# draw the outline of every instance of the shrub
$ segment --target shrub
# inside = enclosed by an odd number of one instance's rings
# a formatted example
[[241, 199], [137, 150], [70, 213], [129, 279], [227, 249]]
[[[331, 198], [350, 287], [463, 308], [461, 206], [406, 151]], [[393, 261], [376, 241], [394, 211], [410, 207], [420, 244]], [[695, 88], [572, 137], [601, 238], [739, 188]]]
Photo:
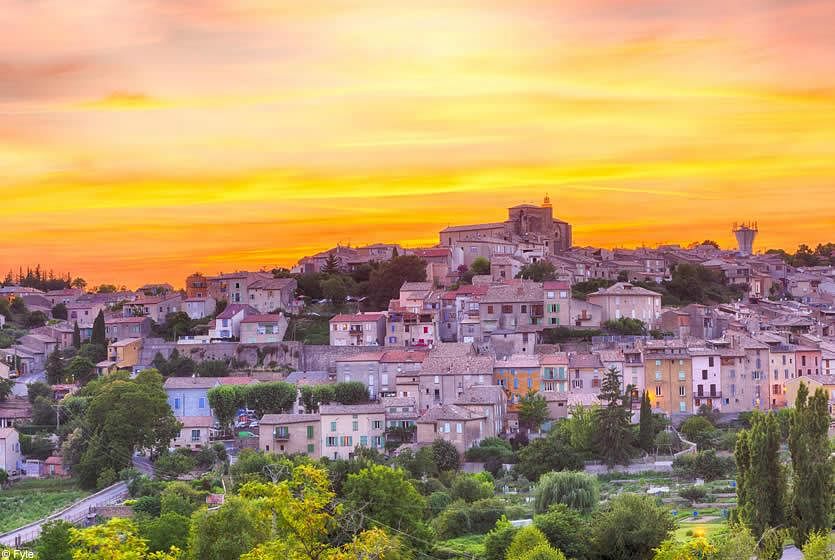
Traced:
[[675, 527], [674, 521], [668, 510], [664, 507], [657, 505], [654, 499], [648, 496], [627, 493], [618, 496], [611, 500], [607, 508], [596, 516], [591, 525], [591, 553], [601, 560], [648, 560], [653, 557], [653, 549], [657, 548], [670, 534]]
[[550, 508], [548, 512], [534, 517], [534, 525], [540, 529], [552, 546], [562, 551], [570, 558], [580, 559], [588, 557], [588, 535], [589, 523], [580, 513], [564, 504], [556, 504]]
[[495, 498], [481, 500], [468, 504], [462, 500], [457, 500], [453, 502], [437, 517], [432, 522], [432, 526], [439, 538], [447, 539], [470, 533], [483, 534], [490, 530], [505, 512], [505, 504], [501, 499]]
[[505, 560], [506, 552], [512, 541], [514, 536], [518, 530], [503, 516], [496, 523], [495, 527], [486, 535], [484, 540], [485, 548], [485, 560]]
[[521, 558], [527, 552], [539, 546], [543, 545], [550, 546], [544, 534], [536, 526], [530, 525], [518, 530], [514, 536], [506, 552], [506, 560], [515, 560]]
[[471, 502], [492, 497], [494, 493], [494, 488], [492, 483], [483, 481], [474, 476], [465, 474], [461, 474], [454, 481], [451, 488], [451, 494], [454, 499], [462, 499], [467, 502]]
[[503, 439], [495, 437], [485, 438], [478, 446], [466, 450], [465, 457], [467, 461], [478, 462], [488, 462], [492, 461], [502, 463], [507, 463], [512, 462], [513, 457], [513, 453], [511, 445]]
[[677, 493], [683, 498], [690, 501], [692, 503], [703, 501], [707, 494], [706, 489], [702, 486], [692, 486], [682, 489]]
[[702, 478], [707, 481], [714, 480], [726, 477], [733, 473], [735, 469], [735, 463], [733, 457], [718, 457], [713, 449], [712, 450], [700, 451], [694, 454], [685, 454], [677, 456], [673, 462], [673, 471], [676, 476], [689, 479]]
[[460, 457], [458, 452], [454, 445], [442, 439], [436, 439], [431, 446], [433, 459], [439, 472], [448, 471], [458, 471], [460, 464]]
[[535, 497], [534, 508], [535, 512], [542, 513], [546, 511], [553, 505], [559, 503], [565, 504], [585, 514], [589, 513], [597, 506], [599, 499], [599, 483], [594, 476], [581, 472], [552, 472], [543, 475], [534, 490]]
[[135, 500], [133, 507], [134, 512], [138, 514], [142, 513], [151, 517], [156, 517], [160, 515], [161, 511], [161, 499], [159, 495], [148, 496], [143, 496]]
[[427, 500], [427, 505], [432, 517], [436, 516], [449, 506], [453, 501], [452, 497], [447, 492], [437, 491], [430, 494]]

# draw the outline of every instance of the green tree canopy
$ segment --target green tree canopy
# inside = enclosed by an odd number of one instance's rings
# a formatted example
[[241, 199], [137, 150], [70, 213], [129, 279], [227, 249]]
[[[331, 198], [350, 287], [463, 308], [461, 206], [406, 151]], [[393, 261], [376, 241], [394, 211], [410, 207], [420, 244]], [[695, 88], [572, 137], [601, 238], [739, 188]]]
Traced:
[[517, 278], [527, 279], [536, 282], [552, 281], [556, 279], [556, 270], [553, 264], [544, 260], [527, 264], [522, 267], [517, 275]]
[[534, 391], [528, 393], [519, 400], [519, 423], [530, 430], [539, 431], [540, 426], [549, 419], [550, 415], [546, 398]]
[[791, 415], [788, 442], [791, 455], [793, 492], [791, 498], [792, 535], [796, 544], [803, 547], [811, 533], [819, 531], [826, 532], [830, 530], [833, 499], [833, 462], [831, 455], [828, 433], [830, 418], [827, 394], [822, 388], [818, 388], [810, 397], [806, 383], [801, 382], [797, 394], [794, 409]]
[[564, 504], [584, 514], [589, 514], [597, 507], [599, 500], [599, 484], [596, 477], [582, 472], [575, 472], [566, 471], [547, 473], [540, 478], [534, 490], [534, 512], [543, 513], [556, 504]]
[[593, 555], [600, 560], [648, 560], [653, 557], [653, 550], [669, 537], [676, 525], [668, 509], [655, 503], [655, 499], [649, 496], [627, 493], [623, 493], [611, 499], [607, 507], [592, 519], [590, 540]]

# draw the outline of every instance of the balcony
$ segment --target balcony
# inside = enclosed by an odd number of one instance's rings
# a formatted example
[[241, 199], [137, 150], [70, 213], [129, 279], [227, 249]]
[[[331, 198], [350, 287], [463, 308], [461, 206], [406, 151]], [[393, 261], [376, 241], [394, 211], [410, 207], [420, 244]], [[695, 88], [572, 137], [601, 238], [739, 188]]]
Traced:
[[284, 441], [289, 440], [290, 434], [288, 428], [279, 428], [274, 429], [274, 439], [278, 441]]
[[722, 394], [721, 391], [714, 391], [716, 392], [701, 393], [697, 393], [693, 395], [693, 399], [713, 399], [722, 398]]

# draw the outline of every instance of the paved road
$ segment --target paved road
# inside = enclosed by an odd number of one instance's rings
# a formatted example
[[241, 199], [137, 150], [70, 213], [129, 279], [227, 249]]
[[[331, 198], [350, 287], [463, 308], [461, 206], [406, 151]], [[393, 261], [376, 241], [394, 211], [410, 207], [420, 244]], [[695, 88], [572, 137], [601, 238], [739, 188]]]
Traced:
[[76, 502], [68, 507], [47, 517], [10, 532], [0, 535], [0, 545], [14, 547], [35, 540], [40, 534], [42, 525], [48, 521], [60, 519], [73, 523], [80, 523], [86, 518], [92, 507], [110, 505], [123, 501], [128, 496], [127, 487], [123, 481]]
[[133, 466], [142, 473], [151, 478], [155, 478], [155, 470], [150, 460], [146, 457], [138, 454], [134, 454], [132, 460]]
[[15, 380], [15, 384], [13, 388], [13, 395], [25, 397], [28, 393], [27, 384], [37, 381], [46, 382], [45, 372], [40, 372], [38, 373], [32, 373], [21, 376]]

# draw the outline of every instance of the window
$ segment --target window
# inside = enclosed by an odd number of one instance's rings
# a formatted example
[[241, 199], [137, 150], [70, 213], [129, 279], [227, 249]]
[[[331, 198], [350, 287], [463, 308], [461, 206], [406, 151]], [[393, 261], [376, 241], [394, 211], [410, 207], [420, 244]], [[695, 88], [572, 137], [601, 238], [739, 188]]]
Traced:
[[434, 382], [435, 384], [439, 384], [439, 377], [440, 376], [436, 375], [434, 377]]
[[206, 400], [204, 397], [200, 397], [198, 401], [198, 408], [200, 409], [204, 409], [206, 405]]
[[707, 380], [708, 378], [708, 370], [702, 370], [702, 378], [703, 380]]
[[180, 398], [175, 398], [174, 401], [174, 408], [175, 410], [179, 410], [180, 408]]
[[337, 437], [333, 436], [328, 436], [326, 439], [326, 446], [329, 447], [336, 447], [337, 445]]
[[679, 387], [679, 396], [683, 397], [686, 396], [686, 390], [685, 386], [681, 385]]
[[315, 452], [315, 445], [311, 443], [307, 445], [307, 453], [309, 453], [311, 454]]
[[192, 429], [191, 432], [191, 440], [192, 442], [196, 442], [200, 441], [201, 430], [197, 429]]
[[463, 424], [459, 422], [460, 423], [456, 423], [456, 433], [460, 434], [463, 433]]
[[658, 381], [662, 379], [662, 374], [660, 371], [656, 371], [655, 374], [655, 380], [657, 380]]
[[560, 291], [560, 293], [559, 297], [562, 299], [568, 298], [567, 297], [567, 291]]
[[337, 423], [336, 421], [332, 421], [330, 424], [330, 430], [331, 432], [335, 432], [337, 429]]
[[527, 313], [527, 305], [523, 304], [521, 306], [521, 313]]
[[450, 433], [450, 424], [449, 422], [445, 422], [443, 426], [443, 428], [442, 432], [446, 433]]
[[306, 429], [307, 439], [313, 439], [314, 437], [314, 427], [312, 426], [307, 426]]
[[709, 367], [714, 367], [714, 357], [710, 356], [709, 358], [708, 356], [708, 363]]
[[492, 314], [494, 313], [494, 309], [493, 305], [488, 305], [487, 308], [487, 312], [488, 314]]
[[655, 364], [656, 366], [660, 366], [661, 364], [661, 360], [655, 360]]
[[660, 385], [656, 385], [655, 388], [655, 392], [656, 396], [662, 396], [662, 386]]
[[550, 291], [548, 292], [547, 293], [547, 299], [554, 299], [555, 297], [555, 292], [551, 291]]
[[352, 436], [341, 436], [340, 441], [340, 446], [351, 446], [353, 445], [352, 440]]
[[595, 377], [592, 381], [592, 388], [599, 388], [600, 386], [600, 379]]
[[681, 412], [686, 412], [686, 404], [684, 401], [680, 401], [679, 406], [680, 413]]
[[364, 447], [367, 447], [368, 443], [368, 436], [364, 435], [360, 436], [360, 445]]
[[504, 313], [513, 313], [513, 306], [508, 304], [503, 304], [501, 307], [501, 312]]
[[686, 379], [686, 375], [685, 371], [681, 370], [680, 369], [678, 376], [679, 380], [684, 380]]
[[359, 421], [356, 420], [352, 421], [352, 431], [358, 431], [358, 422]]

